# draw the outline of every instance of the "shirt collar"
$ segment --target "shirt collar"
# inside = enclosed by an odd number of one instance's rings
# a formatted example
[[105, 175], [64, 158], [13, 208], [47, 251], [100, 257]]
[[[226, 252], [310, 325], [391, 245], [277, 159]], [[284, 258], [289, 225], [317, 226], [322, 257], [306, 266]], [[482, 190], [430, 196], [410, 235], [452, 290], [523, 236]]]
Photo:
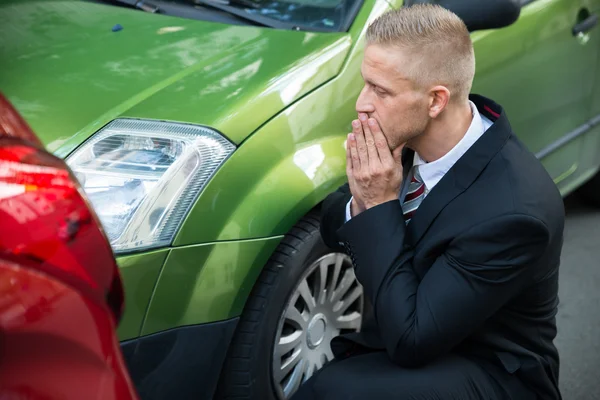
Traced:
[[418, 167], [418, 172], [420, 177], [425, 185], [426, 190], [429, 191], [435, 186], [452, 167], [468, 150], [483, 134], [493, 123], [488, 120], [484, 121], [477, 108], [473, 102], [469, 101], [473, 116], [472, 121], [466, 133], [463, 137], [449, 152], [439, 159], [427, 164], [415, 151], [414, 155], [413, 166]]

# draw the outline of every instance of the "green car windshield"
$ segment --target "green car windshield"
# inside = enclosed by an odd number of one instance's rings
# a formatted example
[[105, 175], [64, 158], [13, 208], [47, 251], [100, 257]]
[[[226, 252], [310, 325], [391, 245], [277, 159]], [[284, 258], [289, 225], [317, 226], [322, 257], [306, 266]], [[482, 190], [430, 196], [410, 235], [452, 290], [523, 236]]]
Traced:
[[281, 21], [296, 24], [308, 30], [312, 28], [317, 30], [340, 31], [346, 31], [351, 23], [356, 14], [357, 9], [360, 4], [360, 0], [281, 0], [277, 1], [267, 0], [260, 0], [253, 2], [258, 6], [255, 8], [247, 8], [246, 12], [259, 15]]
[[[282, 29], [295, 29], [307, 31], [336, 32], [347, 31], [352, 23], [361, 5], [363, 0], [215, 0], [173, 0], [169, 1], [157, 0], [155, 1], [143, 2], [148, 5], [155, 3], [164, 14], [169, 14], [169, 7], [163, 7], [167, 4], [176, 4], [180, 6], [187, 6], [188, 12], [183, 14], [187, 17], [195, 19], [212, 19], [209, 15], [202, 16], [197, 13], [202, 9], [218, 8], [223, 12], [231, 11], [236, 11], [237, 17], [260, 24]], [[133, 0], [86, 0], [90, 1], [99, 1], [111, 3], [118, 3], [132, 6], [142, 4]]]

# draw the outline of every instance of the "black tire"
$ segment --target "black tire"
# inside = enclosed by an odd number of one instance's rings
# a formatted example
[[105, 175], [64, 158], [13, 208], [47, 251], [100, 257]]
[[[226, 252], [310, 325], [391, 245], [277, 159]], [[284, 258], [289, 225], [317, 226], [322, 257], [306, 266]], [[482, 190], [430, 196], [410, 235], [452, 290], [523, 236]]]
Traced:
[[280, 319], [287, 300], [304, 274], [307, 267], [323, 256], [334, 251], [325, 245], [319, 233], [319, 214], [312, 212], [296, 224], [284, 238], [262, 271], [249, 297], [228, 351], [219, 382], [215, 399], [278, 400], [271, 373], [274, 344]]
[[594, 177], [583, 185], [578, 191], [578, 193], [583, 200], [590, 205], [596, 207], [600, 208], [600, 171]]

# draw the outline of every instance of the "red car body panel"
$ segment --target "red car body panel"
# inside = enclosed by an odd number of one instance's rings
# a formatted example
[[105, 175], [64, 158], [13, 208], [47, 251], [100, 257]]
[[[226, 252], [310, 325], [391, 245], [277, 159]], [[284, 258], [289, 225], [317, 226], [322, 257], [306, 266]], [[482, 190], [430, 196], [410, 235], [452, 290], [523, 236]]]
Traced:
[[0, 399], [74, 399], [133, 400], [138, 398], [125, 366], [115, 328], [122, 314], [123, 294], [120, 277], [114, 256], [99, 222], [72, 173], [63, 161], [45, 151], [27, 125], [4, 98], [0, 95]]
[[47, 275], [16, 264], [0, 261], [0, 325], [2, 333], [0, 371], [0, 398], [15, 399], [108, 399], [135, 399], [136, 395], [128, 376], [120, 351], [119, 343], [115, 335], [115, 322], [109, 309], [91, 301], [71, 287]]

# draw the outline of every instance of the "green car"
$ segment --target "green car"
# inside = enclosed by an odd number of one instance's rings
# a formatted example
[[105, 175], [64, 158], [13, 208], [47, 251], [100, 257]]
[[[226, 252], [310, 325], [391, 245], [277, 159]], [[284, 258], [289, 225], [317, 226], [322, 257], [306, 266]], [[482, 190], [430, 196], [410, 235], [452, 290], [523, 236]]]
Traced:
[[[67, 160], [101, 219], [119, 262], [126, 292], [126, 310], [118, 332], [133, 380], [143, 399], [195, 399], [228, 398], [262, 400], [286, 399], [332, 356], [328, 343], [333, 336], [358, 329], [368, 308], [347, 256], [325, 247], [319, 235], [319, 209], [323, 198], [345, 182], [345, 138], [356, 115], [355, 103], [363, 84], [360, 73], [365, 31], [370, 21], [388, 10], [417, 2], [390, 0], [244, 0], [150, 1], [0, 0], [0, 89], [22, 114], [50, 151]], [[474, 91], [490, 97], [504, 106], [515, 131], [544, 164], [564, 196], [578, 189], [591, 202], [600, 206], [600, 30], [597, 26], [600, 0], [434, 0], [458, 13], [470, 27], [478, 61]], [[23, 207], [23, 220], [33, 211]]]

